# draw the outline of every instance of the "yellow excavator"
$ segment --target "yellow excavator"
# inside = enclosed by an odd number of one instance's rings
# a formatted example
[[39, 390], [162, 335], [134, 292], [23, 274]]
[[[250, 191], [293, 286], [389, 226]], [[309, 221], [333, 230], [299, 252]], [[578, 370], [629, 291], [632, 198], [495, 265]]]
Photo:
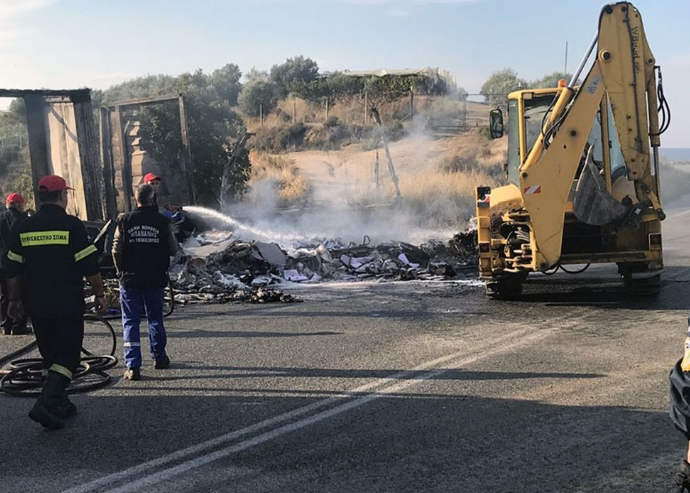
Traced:
[[[508, 159], [506, 170], [510, 184], [498, 188], [478, 187], [476, 192], [480, 279], [484, 279], [489, 296], [500, 299], [515, 299], [521, 295], [524, 281], [530, 272], [554, 273], [556, 269], [578, 273], [564, 266], [616, 263], [626, 289], [638, 294], [658, 293], [663, 266], [661, 221], [665, 218], [659, 192], [659, 158], [660, 136], [670, 123], [670, 111], [663, 93], [662, 74], [648, 45], [639, 11], [629, 2], [606, 5], [601, 12], [598, 32], [569, 83], [562, 79], [556, 88], [519, 90], [508, 95]], [[498, 108], [490, 112], [490, 131], [492, 138], [501, 138], [504, 132], [503, 111]], [[578, 81], [594, 51], [594, 62], [582, 82]]]

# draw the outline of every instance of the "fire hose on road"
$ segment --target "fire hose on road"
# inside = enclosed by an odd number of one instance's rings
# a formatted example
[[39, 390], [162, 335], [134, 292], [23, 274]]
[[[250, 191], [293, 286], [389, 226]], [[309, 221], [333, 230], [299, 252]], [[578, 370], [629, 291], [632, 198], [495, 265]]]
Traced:
[[[117, 349], [117, 340], [115, 330], [108, 321], [94, 314], [84, 314], [85, 323], [94, 322], [100, 327], [104, 325], [108, 333], [99, 332], [95, 335], [89, 334], [88, 339], [96, 338], [97, 342], [108, 340], [109, 351], [105, 354], [96, 354], [100, 351], [91, 352], [82, 347], [83, 356], [67, 393], [84, 393], [102, 388], [110, 383], [112, 377], [105, 371], [118, 365], [118, 359], [114, 356]], [[35, 340], [29, 344], [7, 355], [0, 357], [0, 368], [9, 362], [9, 372], [0, 378], [0, 392], [19, 397], [35, 397], [39, 395], [45, 379], [43, 375], [42, 358], [20, 358], [32, 351], [38, 346]]]

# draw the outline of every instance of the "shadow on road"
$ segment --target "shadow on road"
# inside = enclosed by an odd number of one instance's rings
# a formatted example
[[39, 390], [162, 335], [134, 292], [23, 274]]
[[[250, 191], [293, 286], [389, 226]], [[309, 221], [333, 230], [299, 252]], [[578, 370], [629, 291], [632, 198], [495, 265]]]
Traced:
[[235, 331], [229, 330], [217, 331], [202, 329], [197, 330], [175, 330], [173, 335], [177, 338], [209, 337], [230, 338], [285, 338], [341, 335], [341, 332], [326, 331], [316, 332], [281, 332], [259, 331]]
[[182, 362], [175, 362], [174, 369], [204, 370], [230, 372], [221, 374], [198, 374], [182, 377], [166, 376], [165, 380], [179, 380], [218, 379], [220, 385], [215, 388], [223, 388], [220, 381], [228, 378], [251, 377], [327, 378], [366, 379], [394, 378], [398, 380], [413, 380], [417, 379], [432, 380], [500, 380], [531, 379], [553, 379], [557, 378], [568, 379], [588, 379], [601, 378], [606, 375], [587, 373], [561, 373], [501, 372], [472, 371], [460, 369], [451, 369], [429, 379], [429, 371], [416, 371], [365, 369], [294, 368], [288, 367], [247, 367], [199, 365]]
[[614, 279], [596, 279], [573, 276], [569, 278], [562, 275], [551, 277], [544, 276], [529, 278], [525, 285], [524, 292], [516, 304], [527, 303], [541, 303], [547, 306], [588, 306], [600, 308], [619, 309], [662, 310], [687, 310], [690, 306], [690, 271], [687, 267], [671, 266], [664, 269], [660, 295], [643, 297], [633, 296], [625, 292], [622, 282], [618, 282]]
[[[666, 414], [619, 407], [551, 405], [536, 401], [443, 394], [436, 391], [431, 394], [390, 394], [313, 424], [277, 435], [276, 439], [210, 463], [203, 471], [193, 468], [185, 471], [185, 481], [169, 491], [224, 491], [232, 483], [232, 491], [265, 493], [342, 491], [353, 492], [528, 492], [533, 493], [671, 491], [672, 475], [682, 455], [683, 437], [674, 431]], [[79, 396], [80, 413], [66, 429], [56, 433], [43, 433], [25, 417], [0, 421], [0, 449], [14, 452], [3, 457], [3, 469], [13, 472], [2, 480], [5, 491], [56, 491], [143, 463], [315, 402], [321, 397], [295, 397], [292, 389], [284, 387], [282, 396], [250, 393], [239, 389], [237, 395], [148, 395], [132, 392], [123, 397]], [[507, 378], [511, 375], [459, 371], [454, 378]], [[40, 474], [35, 464], [47, 464], [60, 474]], [[553, 378], [552, 374], [516, 374], [516, 378]], [[287, 421], [257, 432], [254, 436], [286, 425]], [[136, 383], [140, 391], [151, 390], [144, 381]], [[333, 406], [353, 398], [336, 399]], [[247, 473], [233, 478], [238, 469]], [[244, 437], [221, 446], [239, 443]], [[569, 379], [573, 375], [555, 374]], [[126, 480], [139, 478], [135, 473]], [[332, 370], [314, 370], [328, 374]]]

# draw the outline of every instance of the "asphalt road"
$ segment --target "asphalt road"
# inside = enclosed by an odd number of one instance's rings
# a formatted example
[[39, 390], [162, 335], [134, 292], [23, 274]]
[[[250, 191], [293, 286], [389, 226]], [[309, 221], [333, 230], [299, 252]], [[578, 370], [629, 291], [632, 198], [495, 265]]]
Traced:
[[[690, 211], [674, 211], [665, 223], [666, 275], [659, 299], [630, 301], [623, 296], [612, 269], [595, 269], [586, 277], [534, 277], [520, 302], [487, 301], [480, 287], [455, 283], [406, 283], [323, 285], [295, 290], [303, 304], [184, 306], [167, 320], [172, 369], [158, 372], [146, 366], [142, 382], [121, 381], [122, 364], [113, 372], [113, 386], [73, 398], [80, 412], [63, 431], [46, 432], [26, 417], [33, 401], [0, 395], [0, 492], [276, 492], [671, 492], [674, 472], [684, 453], [684, 440], [668, 420], [668, 371], [682, 352], [690, 294], [689, 234], [685, 228]], [[30, 339], [0, 337], [0, 356]], [[593, 283], [593, 277], [610, 279], [608, 284]]]

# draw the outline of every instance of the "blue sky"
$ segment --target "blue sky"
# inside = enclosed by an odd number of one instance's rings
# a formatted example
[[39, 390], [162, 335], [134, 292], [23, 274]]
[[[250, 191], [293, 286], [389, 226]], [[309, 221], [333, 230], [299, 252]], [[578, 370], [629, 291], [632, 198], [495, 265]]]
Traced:
[[[449, 70], [469, 92], [477, 92], [492, 71], [512, 66], [525, 79], [535, 79], [564, 67], [565, 42], [569, 44], [569, 70], [574, 70], [595, 32], [602, 1], [519, 0], [167, 0], [0, 0], [0, 88], [37, 88], [105, 87], [132, 77], [158, 73], [176, 74], [200, 68], [208, 72], [229, 62], [238, 64], [244, 73], [254, 66], [262, 70], [298, 54], [316, 59], [322, 70], [437, 67]], [[674, 113], [671, 129], [661, 138], [665, 147], [690, 147], [686, 129], [690, 126], [690, 100], [684, 90], [684, 82], [690, 79], [690, 17], [687, 0], [640, 0], [633, 2], [641, 12], [652, 51], [663, 68], [667, 95]]]

